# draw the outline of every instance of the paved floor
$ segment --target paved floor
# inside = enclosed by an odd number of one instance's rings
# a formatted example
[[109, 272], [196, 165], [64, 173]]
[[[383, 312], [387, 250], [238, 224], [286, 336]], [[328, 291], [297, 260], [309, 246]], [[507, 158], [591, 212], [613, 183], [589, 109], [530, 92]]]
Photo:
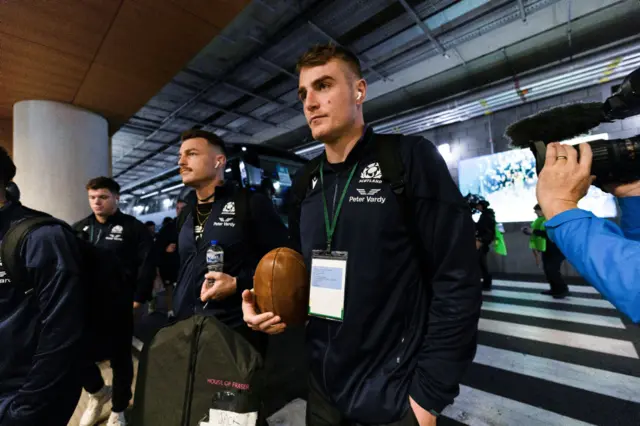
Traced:
[[640, 425], [640, 329], [626, 320], [590, 286], [571, 286], [572, 297], [559, 301], [539, 293], [548, 287], [544, 284], [507, 281], [496, 281], [493, 291], [485, 293], [481, 320], [478, 351], [473, 364], [463, 380], [463, 386], [455, 404], [445, 410], [445, 416], [453, 420], [443, 420], [441, 424], [451, 424], [505, 426], [576, 426], [580, 425], [625, 426]]
[[[480, 328], [478, 353], [464, 379], [461, 393], [454, 404], [446, 409], [438, 424], [442, 426], [576, 426], [580, 425], [623, 426], [640, 426], [640, 327], [631, 324], [593, 289], [586, 286], [571, 286], [572, 296], [563, 300], [557, 300], [539, 293], [548, 287], [540, 283], [496, 281], [492, 292], [485, 293]], [[306, 365], [303, 356], [303, 330], [297, 329], [272, 339], [267, 364], [271, 399], [267, 408], [273, 412], [292, 399], [305, 396]], [[155, 313], [138, 322], [136, 333], [143, 340], [166, 321], [162, 313]], [[78, 425], [72, 421], [69, 426]]]

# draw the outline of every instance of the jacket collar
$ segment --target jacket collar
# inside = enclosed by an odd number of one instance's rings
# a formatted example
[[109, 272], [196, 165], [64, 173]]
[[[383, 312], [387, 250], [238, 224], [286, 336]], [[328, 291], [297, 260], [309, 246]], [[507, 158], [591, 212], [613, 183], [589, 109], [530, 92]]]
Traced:
[[[347, 156], [345, 160], [342, 164], [347, 168], [352, 166], [362, 159], [367, 150], [367, 147], [371, 146], [371, 141], [375, 135], [372, 128], [366, 124], [362, 136], [356, 143], [352, 149]], [[325, 169], [332, 169], [326, 158], [326, 150], [323, 154], [323, 162], [325, 165]]]
[[[107, 218], [107, 220], [105, 224], [109, 224], [120, 223], [121, 219], [124, 215], [120, 210], [121, 209], [117, 209], [115, 213]], [[88, 218], [89, 221], [94, 224], [98, 224], [99, 223], [94, 213], [92, 213]]]
[[[234, 193], [235, 189], [235, 184], [230, 181], [226, 181], [221, 185], [216, 187], [214, 196], [213, 201], [226, 198]], [[198, 202], [195, 190], [189, 193], [185, 198], [185, 200], [190, 207], [194, 209]]]

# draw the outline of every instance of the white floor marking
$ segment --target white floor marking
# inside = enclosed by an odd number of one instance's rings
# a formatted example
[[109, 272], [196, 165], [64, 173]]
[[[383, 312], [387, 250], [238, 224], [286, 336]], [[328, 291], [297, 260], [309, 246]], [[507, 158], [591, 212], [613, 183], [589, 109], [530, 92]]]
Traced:
[[602, 299], [590, 299], [570, 296], [564, 299], [555, 299], [552, 297], [547, 295], [523, 292], [510, 291], [494, 289], [490, 292], [484, 293], [486, 296], [490, 296], [513, 299], [531, 301], [537, 301], [560, 304], [601, 308], [616, 309], [610, 302]]
[[551, 309], [514, 305], [484, 301], [482, 305], [482, 310], [526, 316], [531, 317], [566, 321], [576, 323], [600, 326], [622, 329], [626, 328], [621, 318], [574, 312], [562, 311]]
[[465, 386], [460, 386], [460, 394], [455, 400], [454, 404], [448, 407], [443, 411], [443, 415], [456, 420], [470, 426], [578, 426], [590, 426], [590, 424], [561, 415], [550, 411]]
[[479, 329], [483, 331], [530, 340], [565, 346], [636, 359], [640, 359], [633, 344], [628, 341], [564, 331], [533, 326], [517, 324], [481, 318], [479, 322]]
[[640, 403], [640, 378], [603, 370], [531, 355], [485, 346], [479, 344], [474, 363], [480, 364], [540, 379], [581, 389], [619, 399]]

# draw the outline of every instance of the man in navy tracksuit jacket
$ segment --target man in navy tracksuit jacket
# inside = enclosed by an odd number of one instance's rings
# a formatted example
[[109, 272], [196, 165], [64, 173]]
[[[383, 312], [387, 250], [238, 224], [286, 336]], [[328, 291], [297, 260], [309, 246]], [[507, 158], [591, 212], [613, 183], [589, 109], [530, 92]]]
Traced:
[[[362, 110], [366, 89], [357, 58], [342, 48], [330, 45], [313, 47], [299, 62], [300, 78], [299, 94], [314, 138], [325, 143], [323, 162], [314, 172], [301, 207], [299, 223], [289, 222], [293, 238], [298, 239], [309, 268], [313, 250], [326, 250], [331, 218], [338, 217], [330, 250], [347, 252], [343, 319], [337, 321], [311, 316], [307, 328], [311, 370], [307, 417], [308, 426], [379, 425], [383, 424], [433, 426], [439, 413], [457, 396], [462, 376], [475, 355], [477, 328], [481, 303], [481, 291], [474, 240], [474, 226], [470, 212], [436, 148], [423, 138], [396, 138], [405, 172], [405, 185], [410, 187], [409, 213], [417, 231], [414, 239], [407, 228], [407, 219], [390, 185], [383, 180], [374, 146], [376, 134], [364, 125]], [[284, 328], [271, 313], [255, 314], [251, 292], [245, 292], [242, 297], [245, 320], [251, 328], [276, 333]]]
[[[269, 199], [259, 192], [245, 197], [244, 219], [236, 207], [241, 189], [231, 182], [223, 182], [226, 159], [223, 141], [215, 134], [199, 130], [194, 130], [183, 133], [179, 164], [184, 184], [194, 188], [184, 212], [186, 218], [180, 230], [178, 245], [181, 267], [174, 297], [174, 307], [178, 318], [187, 318], [195, 313], [213, 316], [232, 328], [240, 327], [241, 332], [250, 332], [243, 324], [240, 296], [243, 290], [252, 288], [255, 268], [262, 257], [271, 250], [289, 245], [288, 233]], [[222, 273], [207, 273], [206, 252], [213, 240], [224, 249], [224, 268]], [[248, 339], [260, 349], [264, 351], [264, 341], [258, 333], [249, 333]], [[204, 286], [205, 277], [216, 282], [208, 291]]]
[[133, 331], [133, 309], [138, 308], [151, 298], [153, 283], [156, 273], [156, 263], [153, 254], [153, 240], [146, 227], [134, 217], [121, 212], [118, 207], [120, 187], [116, 181], [107, 177], [98, 177], [90, 180], [86, 186], [90, 206], [93, 213], [73, 226], [87, 241], [104, 251], [105, 255], [112, 255], [119, 260], [119, 266], [123, 268], [124, 282], [120, 284], [125, 286], [121, 294], [123, 305], [130, 304], [132, 308], [119, 314], [117, 318], [110, 319], [114, 339], [109, 347], [99, 351], [102, 359], [108, 359], [113, 373], [112, 387], [106, 386], [98, 366], [89, 362], [83, 376], [84, 389], [90, 394], [86, 409], [80, 421], [80, 426], [91, 426], [97, 421], [104, 405], [112, 399], [112, 411], [107, 426], [126, 426], [124, 413], [132, 396], [133, 366], [131, 351], [131, 343]]
[[[34, 289], [32, 293], [25, 295], [16, 284], [11, 282], [0, 264], [0, 406], [0, 426], [66, 426], [73, 413], [81, 392], [81, 384], [76, 370], [83, 355], [81, 344], [85, 314], [79, 266], [75, 260], [80, 258], [74, 234], [57, 225], [47, 225], [36, 229], [27, 236], [22, 248], [21, 257], [26, 262], [27, 274]], [[15, 167], [5, 150], [0, 147], [0, 240], [4, 237], [11, 225], [29, 216], [35, 213], [16, 202], [6, 200], [4, 188], [6, 183], [14, 177]]]

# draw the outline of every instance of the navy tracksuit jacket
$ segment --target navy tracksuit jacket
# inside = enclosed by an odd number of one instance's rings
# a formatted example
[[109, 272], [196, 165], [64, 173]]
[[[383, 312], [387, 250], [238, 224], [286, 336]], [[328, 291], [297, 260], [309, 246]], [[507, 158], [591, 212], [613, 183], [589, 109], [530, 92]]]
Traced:
[[[243, 290], [253, 288], [253, 277], [255, 268], [262, 257], [272, 249], [290, 246], [287, 229], [276, 212], [272, 203], [266, 196], [256, 192], [250, 197], [247, 222], [243, 223], [235, 216], [234, 197], [239, 188], [228, 182], [223, 186], [217, 187], [211, 214], [205, 225], [202, 241], [196, 242], [194, 232], [194, 219], [195, 205], [190, 206], [190, 213], [180, 230], [178, 246], [181, 266], [174, 296], [174, 309], [178, 318], [187, 318], [195, 313], [213, 316], [229, 326], [234, 327], [243, 325], [241, 305], [241, 294]], [[225, 300], [209, 302], [205, 311], [200, 300], [201, 289], [207, 269], [205, 253], [214, 239], [224, 249], [224, 267], [223, 272], [237, 278], [237, 292]]]
[[[405, 180], [413, 195], [411, 214], [417, 226], [420, 241], [425, 253], [420, 255], [409, 235], [399, 203], [389, 184], [384, 182], [373, 151], [374, 133], [369, 129], [342, 164], [324, 166], [324, 189], [329, 209], [333, 211], [341, 195], [352, 167], [357, 164], [357, 170], [348, 189], [333, 239], [333, 250], [348, 252], [344, 321], [340, 322], [312, 317], [307, 327], [311, 372], [332, 403], [347, 419], [361, 423], [382, 424], [398, 421], [408, 412], [410, 396], [425, 409], [440, 412], [459, 392], [459, 381], [475, 355], [477, 330], [481, 301], [481, 286], [478, 274], [474, 224], [469, 210], [435, 146], [423, 138], [405, 137], [398, 146], [406, 173]], [[326, 233], [321, 192], [323, 188], [317, 173], [313, 177], [302, 205], [299, 223], [293, 218], [289, 220], [294, 240], [298, 240], [309, 268], [313, 249], [326, 249]]]
[[[23, 244], [21, 255], [26, 262], [27, 274], [34, 291], [26, 296], [16, 283], [12, 283], [0, 264], [0, 426], [30, 426], [37, 425], [66, 426], [80, 395], [81, 387], [76, 368], [83, 355], [82, 343], [85, 309], [79, 266], [76, 261], [79, 257], [75, 236], [70, 232], [57, 225], [47, 225], [32, 231]], [[18, 203], [11, 203], [0, 209], [0, 240], [4, 237], [11, 224], [33, 214]]]

